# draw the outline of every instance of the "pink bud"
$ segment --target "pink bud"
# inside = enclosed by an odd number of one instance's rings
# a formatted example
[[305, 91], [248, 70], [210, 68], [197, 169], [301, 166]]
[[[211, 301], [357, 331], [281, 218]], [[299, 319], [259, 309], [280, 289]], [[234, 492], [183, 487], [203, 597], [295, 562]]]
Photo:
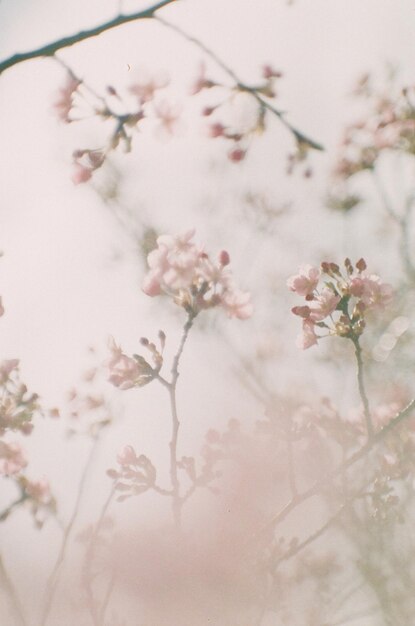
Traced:
[[238, 147], [230, 151], [228, 154], [229, 159], [233, 162], [238, 162], [242, 161], [245, 157], [246, 153], [246, 151]]
[[219, 255], [219, 262], [223, 267], [229, 265], [230, 261], [230, 257], [228, 252], [224, 250], [222, 250]]

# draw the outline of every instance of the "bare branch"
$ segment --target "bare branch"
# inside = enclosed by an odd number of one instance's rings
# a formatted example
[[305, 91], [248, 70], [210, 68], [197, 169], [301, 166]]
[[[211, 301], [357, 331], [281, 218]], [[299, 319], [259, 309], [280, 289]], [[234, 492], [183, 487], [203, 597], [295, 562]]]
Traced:
[[156, 11], [167, 5], [177, 1], [178, 0], [161, 0], [154, 5], [144, 10], [127, 15], [121, 14], [114, 18], [100, 25], [57, 40], [31, 51], [21, 53], [17, 53], [3, 60], [0, 64], [0, 74], [6, 70], [20, 63], [33, 59], [53, 56], [58, 51], [99, 35], [107, 31], [118, 27], [127, 23], [139, 20], [153, 18]]

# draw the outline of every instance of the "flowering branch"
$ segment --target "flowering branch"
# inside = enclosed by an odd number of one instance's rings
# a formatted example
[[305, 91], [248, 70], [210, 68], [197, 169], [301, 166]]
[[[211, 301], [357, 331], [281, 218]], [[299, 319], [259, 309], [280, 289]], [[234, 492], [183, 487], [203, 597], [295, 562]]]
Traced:
[[76, 33], [76, 34], [65, 37], [28, 52], [14, 54], [0, 62], [0, 74], [6, 70], [20, 63], [36, 58], [51, 57], [58, 51], [65, 48], [70, 47], [85, 40], [98, 36], [107, 31], [133, 21], [144, 19], [154, 18], [156, 11], [167, 5], [177, 1], [178, 0], [160, 0], [158, 3], [144, 10], [136, 12], [126, 15], [120, 14], [116, 17], [96, 27]]
[[172, 30], [188, 41], [195, 45], [206, 54], [236, 83], [236, 87], [241, 91], [251, 94], [256, 99], [260, 106], [262, 111], [268, 111], [277, 117], [284, 126], [288, 129], [300, 146], [306, 149], [310, 148], [321, 151], [324, 150], [323, 146], [319, 143], [309, 138], [286, 120], [284, 113], [276, 108], [271, 104], [260, 94], [258, 89], [245, 83], [239, 79], [235, 72], [220, 59], [217, 54], [197, 38], [189, 34], [178, 26], [158, 16], [154, 16], [154, 19], [166, 27]]

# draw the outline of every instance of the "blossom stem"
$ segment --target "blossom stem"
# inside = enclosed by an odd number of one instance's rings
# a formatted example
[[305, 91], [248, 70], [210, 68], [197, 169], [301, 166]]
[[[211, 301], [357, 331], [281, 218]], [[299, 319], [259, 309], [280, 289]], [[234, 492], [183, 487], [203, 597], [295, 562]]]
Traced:
[[357, 363], [357, 375], [359, 392], [363, 405], [365, 421], [366, 421], [367, 434], [369, 441], [373, 436], [373, 426], [370, 413], [369, 401], [367, 395], [364, 382], [364, 369], [362, 357], [362, 352], [358, 337], [353, 337], [352, 340], [355, 348], [355, 352]]
[[179, 364], [188, 335], [196, 315], [191, 312], [188, 315], [188, 320], [184, 326], [182, 338], [177, 352], [174, 358], [171, 372], [172, 376], [171, 381], [168, 385], [172, 420], [172, 435], [170, 443], [170, 475], [172, 487], [172, 504], [174, 521], [176, 528], [180, 528], [181, 524], [181, 511], [183, 502], [180, 492], [180, 483], [178, 478], [177, 455], [177, 451], [180, 423], [177, 409], [176, 390], [179, 373]]
[[96, 437], [90, 451], [80, 479], [76, 500], [72, 514], [68, 524], [65, 529], [60, 548], [53, 570], [48, 580], [48, 589], [40, 623], [41, 626], [45, 626], [51, 610], [59, 579], [61, 567], [64, 561], [69, 540], [79, 512], [80, 505], [85, 489], [89, 472], [94, 460], [99, 439]]
[[2, 558], [0, 556], [0, 576], [2, 583], [2, 588], [6, 590], [8, 593], [13, 606], [13, 610], [18, 621], [20, 626], [26, 626], [27, 622], [26, 621], [21, 603], [16, 591], [15, 587], [12, 582], [8, 573], [7, 572]]

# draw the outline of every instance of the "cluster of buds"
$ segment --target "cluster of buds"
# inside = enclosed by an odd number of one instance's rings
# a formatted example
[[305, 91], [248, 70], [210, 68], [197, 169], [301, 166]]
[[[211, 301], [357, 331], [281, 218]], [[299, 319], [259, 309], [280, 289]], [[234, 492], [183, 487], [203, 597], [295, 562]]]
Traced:
[[116, 500], [123, 501], [132, 496], [141, 494], [151, 488], [155, 488], [156, 474], [156, 469], [149, 459], [144, 455], [137, 456], [132, 446], [127, 445], [117, 457], [117, 461], [119, 465], [119, 470], [109, 469], [106, 474], [115, 481], [115, 489], [123, 493]]
[[[359, 259], [354, 268], [349, 258], [344, 261], [345, 272], [341, 271], [339, 266], [335, 263], [323, 262], [320, 269], [309, 265], [301, 267], [298, 274], [289, 278], [287, 284], [290, 290], [305, 298], [307, 305], [293, 307], [292, 312], [303, 319], [303, 331], [296, 342], [299, 348], [306, 349], [316, 344], [322, 336], [316, 335], [316, 328], [326, 329], [329, 335], [335, 335], [357, 341], [365, 327], [365, 317], [369, 311], [381, 309], [392, 300], [392, 287], [384, 282], [376, 275], [367, 273], [365, 259]], [[321, 278], [324, 283], [320, 290], [319, 285]]]
[[143, 119], [152, 120], [158, 135], [169, 136], [175, 133], [180, 114], [179, 108], [166, 100], [157, 98], [157, 92], [167, 86], [169, 81], [164, 77], [143, 77], [128, 87], [128, 95], [123, 98], [113, 86], [107, 86], [105, 96], [98, 95], [83, 82], [69, 72], [66, 83], [59, 91], [58, 96], [53, 106], [60, 121], [67, 123], [83, 120], [80, 107], [78, 117], [73, 114], [75, 106], [83, 102], [87, 107], [87, 116], [91, 118], [91, 114], [104, 122], [113, 120], [114, 126], [105, 147], [97, 149], [79, 149], [74, 151], [73, 156], [74, 167], [72, 177], [74, 184], [84, 183], [91, 179], [93, 175], [104, 163], [109, 153], [122, 145], [125, 152], [131, 151], [132, 133], [138, 129]]
[[227, 87], [207, 77], [205, 65], [202, 63], [198, 74], [191, 89], [191, 94], [196, 95], [203, 91], [218, 87], [217, 91], [226, 91], [226, 95], [219, 103], [209, 106], [205, 106], [202, 111], [202, 115], [209, 118], [213, 115], [217, 116], [227, 105], [233, 103], [236, 94], [250, 94], [258, 108], [254, 121], [248, 128], [238, 129], [224, 123], [219, 118], [209, 124], [208, 129], [208, 136], [212, 138], [221, 138], [226, 140], [230, 146], [227, 154], [230, 161], [234, 163], [242, 161], [245, 157], [253, 135], [264, 132], [265, 128], [266, 109], [262, 102], [258, 100], [258, 96], [273, 100], [276, 96], [276, 81], [282, 77], [281, 72], [268, 65], [262, 66], [262, 82], [255, 86], [248, 86], [238, 82], [231, 87]]
[[159, 373], [163, 363], [163, 354], [166, 337], [164, 331], [159, 331], [159, 347], [144, 337], [140, 339], [141, 345], [147, 349], [151, 355], [152, 365], [141, 355], [135, 354], [131, 357], [124, 354], [122, 350], [115, 342], [113, 338], [110, 338], [109, 345], [111, 355], [107, 363], [109, 374], [108, 381], [121, 390], [127, 390], [136, 387], [141, 387], [152, 381]]
[[250, 294], [239, 290], [234, 283], [228, 266], [230, 262], [229, 254], [225, 251], [220, 252], [217, 264], [212, 261], [204, 250], [192, 241], [195, 231], [190, 230], [176, 237], [169, 235], [163, 235], [157, 238], [157, 247], [148, 256], [149, 271], [144, 280], [142, 287], [144, 292], [150, 296], [165, 294], [172, 298], [174, 302], [185, 309], [189, 316], [194, 318], [200, 311], [218, 306], [225, 310], [228, 316], [243, 319], [250, 318], [253, 310]]

